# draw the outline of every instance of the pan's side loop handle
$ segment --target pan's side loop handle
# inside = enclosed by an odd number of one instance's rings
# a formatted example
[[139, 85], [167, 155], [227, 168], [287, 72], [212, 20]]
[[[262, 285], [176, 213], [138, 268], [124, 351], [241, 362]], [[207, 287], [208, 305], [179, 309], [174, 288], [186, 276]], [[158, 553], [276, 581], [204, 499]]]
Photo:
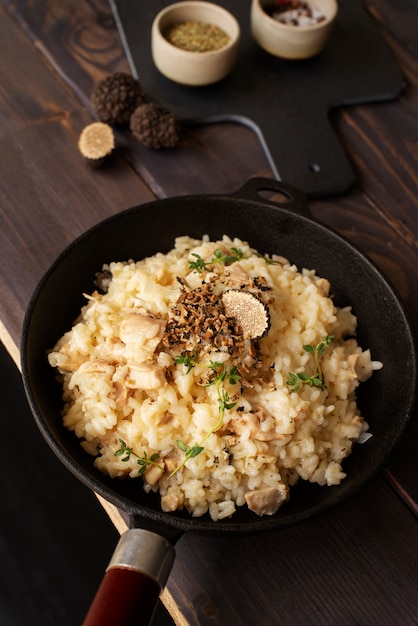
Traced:
[[[298, 189], [289, 184], [279, 180], [260, 177], [255, 177], [250, 179], [236, 192], [232, 195], [241, 198], [259, 201], [262, 196], [262, 201], [291, 211], [306, 216], [311, 217], [308, 201], [304, 193]], [[267, 197], [268, 192], [272, 193], [273, 197]], [[274, 197], [276, 193], [277, 197]]]
[[151, 622], [160, 593], [165, 585], [174, 562], [175, 552], [173, 546], [163, 537], [147, 530], [133, 528], [127, 531], [122, 535], [117, 545], [100, 586], [84, 621], [82, 626], [130, 626], [139, 622], [145, 626]]

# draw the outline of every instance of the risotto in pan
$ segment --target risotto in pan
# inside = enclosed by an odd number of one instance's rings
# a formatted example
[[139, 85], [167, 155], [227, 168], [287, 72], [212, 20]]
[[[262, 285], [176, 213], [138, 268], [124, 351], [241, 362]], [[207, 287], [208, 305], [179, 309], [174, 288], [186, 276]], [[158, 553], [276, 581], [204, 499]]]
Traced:
[[63, 424], [77, 436], [86, 452], [94, 456], [97, 468], [115, 478], [139, 479], [146, 491], [160, 492], [162, 511], [169, 512], [184, 508], [196, 517], [208, 513], [214, 521], [233, 515], [237, 507], [246, 506], [259, 515], [273, 515], [288, 498], [291, 489], [300, 479], [327, 486], [338, 484], [346, 477], [341, 464], [356, 442], [363, 442], [370, 436], [367, 423], [356, 405], [356, 387], [383, 366], [355, 340], [357, 320], [350, 308], [336, 308], [328, 280], [307, 269], [299, 269], [283, 257], [262, 255], [240, 239], [196, 240], [184, 235], [176, 239], [174, 249], [134, 262], [112, 262], [96, 277], [97, 290], [85, 296], [87, 301], [73, 327], [59, 340], [48, 356], [51, 367], [57, 368], [63, 387]]

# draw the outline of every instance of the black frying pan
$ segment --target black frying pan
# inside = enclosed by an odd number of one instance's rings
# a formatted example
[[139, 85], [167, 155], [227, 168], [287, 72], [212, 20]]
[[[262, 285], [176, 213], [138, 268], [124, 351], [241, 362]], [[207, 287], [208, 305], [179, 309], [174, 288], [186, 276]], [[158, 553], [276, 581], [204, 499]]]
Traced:
[[[402, 306], [395, 292], [372, 262], [348, 241], [312, 217], [302, 193], [284, 183], [265, 179], [252, 179], [236, 193], [229, 195], [203, 195], [170, 198], [138, 206], [107, 219], [80, 237], [63, 252], [40, 282], [30, 302], [24, 322], [21, 350], [24, 387], [36, 421], [45, 439], [64, 464], [89, 487], [126, 513], [132, 527], [121, 538], [103, 582], [84, 625], [125, 624], [122, 607], [126, 609], [126, 624], [134, 612], [134, 603], [140, 600], [143, 623], [150, 619], [161, 588], [167, 579], [173, 560], [172, 545], [183, 532], [215, 533], [262, 532], [286, 526], [309, 518], [347, 500], [386, 464], [388, 457], [398, 442], [410, 418], [416, 398], [417, 361], [414, 337]], [[330, 281], [337, 306], [351, 305], [359, 320], [358, 337], [360, 345], [371, 348], [373, 359], [383, 361], [385, 367], [360, 387], [359, 404], [374, 436], [364, 444], [358, 444], [343, 466], [348, 475], [339, 487], [323, 487], [302, 483], [293, 489], [290, 500], [272, 517], [259, 517], [242, 506], [231, 519], [214, 522], [207, 518], [192, 518], [185, 512], [161, 513], [159, 495], [145, 493], [137, 480], [117, 481], [105, 476], [93, 467], [92, 458], [84, 452], [75, 436], [63, 427], [61, 421], [61, 390], [47, 361], [46, 353], [63, 333], [70, 328], [84, 303], [83, 292], [92, 292], [94, 276], [104, 263], [136, 259], [172, 249], [175, 236], [184, 235], [200, 238], [205, 234], [216, 240], [225, 234], [246, 240], [260, 252], [285, 256], [299, 267], [313, 269]], [[262, 198], [263, 190], [280, 194], [280, 202]], [[116, 608], [118, 619], [111, 611]]]

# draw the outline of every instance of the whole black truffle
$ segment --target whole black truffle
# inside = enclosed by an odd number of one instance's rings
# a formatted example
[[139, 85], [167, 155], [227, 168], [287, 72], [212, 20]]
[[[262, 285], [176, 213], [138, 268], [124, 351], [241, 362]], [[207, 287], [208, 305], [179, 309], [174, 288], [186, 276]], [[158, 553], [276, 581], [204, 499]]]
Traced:
[[180, 126], [175, 116], [168, 110], [154, 103], [147, 103], [138, 106], [130, 118], [130, 128], [134, 137], [144, 145], [149, 148], [158, 149], [176, 147], [180, 140]]
[[99, 81], [93, 89], [91, 99], [93, 107], [99, 120], [111, 125], [127, 125], [134, 110], [145, 101], [145, 96], [139, 83], [133, 76], [120, 72], [116, 72]]

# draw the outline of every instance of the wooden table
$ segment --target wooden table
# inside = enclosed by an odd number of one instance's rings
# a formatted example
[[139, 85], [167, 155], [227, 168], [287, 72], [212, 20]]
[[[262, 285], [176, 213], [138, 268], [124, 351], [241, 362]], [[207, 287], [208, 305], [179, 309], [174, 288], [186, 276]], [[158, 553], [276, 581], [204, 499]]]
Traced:
[[[34, 287], [58, 253], [80, 233], [107, 216], [152, 199], [182, 194], [236, 191], [249, 177], [273, 175], [258, 137], [247, 127], [234, 123], [194, 126], [186, 130], [181, 147], [173, 151], [150, 151], [121, 134], [119, 153], [109, 169], [93, 170], [85, 166], [76, 146], [81, 129], [94, 119], [89, 97], [93, 83], [113, 71], [130, 71], [111, 10], [105, 0], [83, 2], [55, 0], [35, 1], [2, 0], [0, 7], [0, 327], [1, 339], [17, 363], [23, 316]], [[162, 598], [177, 624], [309, 625], [418, 624], [418, 482], [417, 478], [418, 424], [416, 417], [386, 470], [350, 502], [314, 520], [264, 536], [223, 538], [212, 538], [186, 534], [177, 545], [177, 560]], [[418, 331], [418, 200], [418, 85], [417, 10], [409, 0], [367, 0], [366, 5], [397, 60], [407, 83], [399, 99], [378, 104], [353, 106], [332, 113], [332, 121], [358, 176], [352, 191], [343, 197], [316, 199], [310, 203], [313, 214], [345, 235], [373, 258], [397, 288]], [[117, 512], [109, 510], [121, 531], [124, 525]]]

